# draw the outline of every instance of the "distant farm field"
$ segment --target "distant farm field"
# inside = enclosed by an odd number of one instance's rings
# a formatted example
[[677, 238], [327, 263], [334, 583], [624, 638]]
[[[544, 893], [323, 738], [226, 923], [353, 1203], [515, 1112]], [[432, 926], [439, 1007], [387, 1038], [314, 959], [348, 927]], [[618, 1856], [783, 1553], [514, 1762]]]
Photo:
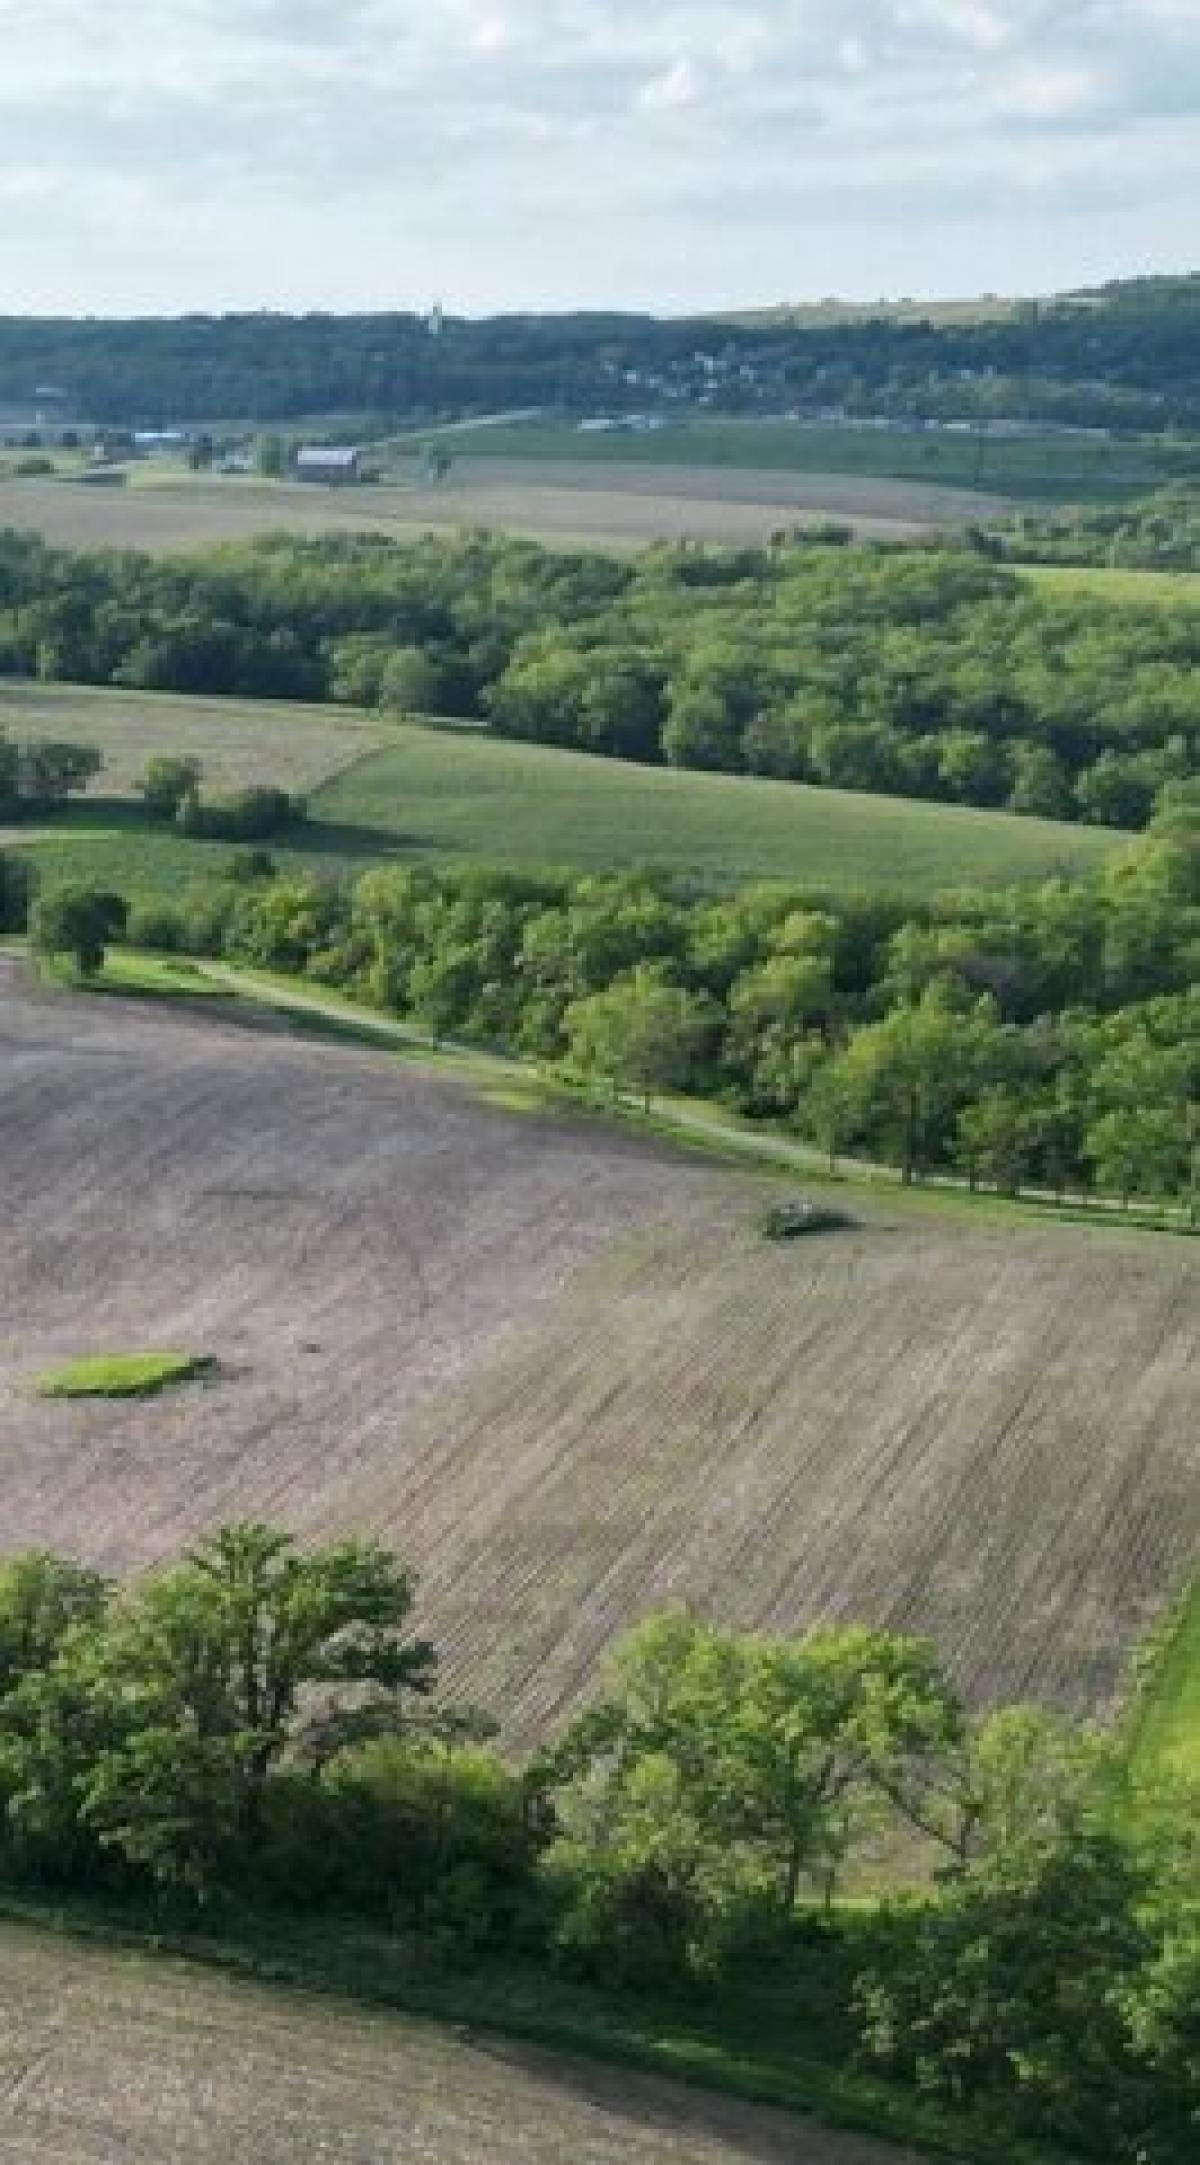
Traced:
[[581, 449], [588, 441], [569, 434], [553, 459], [514, 448], [503, 458], [485, 430], [467, 455], [457, 449], [448, 478], [434, 488], [422, 481], [415, 458], [400, 456], [392, 481], [343, 490], [237, 477], [193, 476], [178, 468], [134, 469], [126, 486], [101, 487], [81, 479], [9, 480], [0, 484], [0, 525], [36, 531], [58, 546], [136, 548], [154, 552], [203, 547], [265, 533], [380, 532], [402, 541], [432, 531], [482, 527], [523, 534], [552, 545], [628, 550], [663, 539], [759, 546], [782, 528], [835, 517], [868, 538], [903, 539], [1004, 512], [1003, 498], [918, 473], [897, 477], [866, 471], [739, 470], [737, 462], [665, 464], [628, 449], [619, 463], [602, 465]]
[[1082, 594], [1120, 604], [1160, 603], [1169, 606], [1200, 607], [1200, 576], [1186, 571], [1156, 571], [1100, 567], [1048, 566], [1025, 566], [1021, 575], [1044, 588], [1074, 597]]
[[0, 2157], [25, 2165], [212, 2165], [396, 2165], [618, 2165], [885, 2165], [901, 2155], [853, 2134], [839, 2134], [623, 2069], [607, 2069], [494, 2037], [474, 2038], [432, 2023], [232, 1981], [180, 1963], [103, 1951], [3, 1925], [0, 1938]]
[[909, 484], [915, 487], [1049, 502], [1096, 501], [1144, 493], [1195, 470], [1195, 449], [1152, 439], [1119, 440], [1049, 431], [1029, 437], [980, 436], [974, 429], [921, 431], [802, 424], [781, 419], [733, 420], [715, 418], [672, 422], [650, 432], [582, 432], [572, 423], [537, 420], [455, 433], [453, 450], [469, 459], [570, 461], [614, 468], [634, 460], [646, 466], [735, 470], [811, 477], [822, 487], [834, 477]]
[[[164, 1560], [203, 1529], [238, 1515], [269, 1516], [310, 1537], [358, 1528], [385, 1536], [421, 1574], [421, 1620], [442, 1650], [447, 1687], [495, 1710], [513, 1744], [545, 1738], [591, 1687], [612, 1640], [649, 1608], [683, 1599], [730, 1623], [792, 1632], [819, 1618], [857, 1618], [932, 1635], [972, 1698], [1036, 1696], [1079, 1712], [1107, 1709], [1121, 1690], [1130, 1650], [1182, 1588], [1200, 1547], [1200, 1445], [1193, 1416], [1200, 1337], [1200, 1255], [1186, 1240], [1020, 1225], [897, 1195], [858, 1202], [854, 1230], [783, 1247], [761, 1239], [760, 1213], [781, 1182], [724, 1168], [573, 1114], [505, 1109], [421, 1063], [248, 1027], [245, 1018], [30, 991], [11, 963], [0, 1005], [0, 1189], [5, 1199], [6, 1266], [0, 1286], [0, 1449], [5, 1546], [53, 1545], [120, 1572]], [[42, 1400], [36, 1380], [63, 1363], [129, 1345], [202, 1347], [221, 1367], [206, 1386], [147, 1403]]]
[[1078, 870], [1098, 863], [1125, 839], [1115, 831], [763, 780], [643, 767], [501, 739], [473, 730], [396, 724], [347, 709], [213, 701], [46, 686], [0, 686], [0, 724], [14, 734], [60, 736], [98, 744], [109, 762], [92, 795], [34, 836], [10, 829], [3, 841], [26, 851], [52, 876], [102, 877], [145, 895], [164, 895], [227, 859], [228, 851], [148, 828], [125, 797], [154, 752], [195, 752], [215, 786], [267, 780], [307, 794], [313, 823], [296, 846], [276, 851], [281, 860], [359, 867], [378, 861], [477, 861], [530, 869], [549, 865], [595, 871], [653, 865], [718, 887], [772, 877], [846, 892], [867, 886], [916, 893], [963, 883], [996, 884]]

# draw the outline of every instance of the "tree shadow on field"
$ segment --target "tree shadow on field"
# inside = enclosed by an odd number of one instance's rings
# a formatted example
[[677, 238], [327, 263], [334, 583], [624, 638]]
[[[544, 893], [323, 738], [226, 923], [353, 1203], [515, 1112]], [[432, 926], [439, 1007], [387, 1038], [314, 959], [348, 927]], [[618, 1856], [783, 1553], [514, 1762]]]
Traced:
[[161, 824], [150, 819], [140, 803], [130, 798], [90, 791], [60, 804], [29, 809], [16, 818], [8, 815], [4, 829], [12, 841], [19, 842], [24, 835], [29, 838], [117, 833], [151, 833], [164, 831]]
[[389, 828], [349, 822], [326, 822], [316, 817], [257, 840], [207, 835], [193, 836], [182, 833], [171, 820], [152, 816], [136, 797], [91, 793], [5, 823], [6, 831], [15, 843], [24, 838], [93, 838], [101, 836], [135, 836], [175, 846], [183, 852], [196, 852], [198, 872], [216, 850], [266, 849], [296, 857], [382, 859], [421, 852], [425, 839]]
[[421, 855], [425, 847], [422, 837], [393, 829], [349, 822], [328, 822], [318, 819], [311, 819], [305, 823], [285, 830], [258, 846], [271, 850], [277, 847], [292, 856], [379, 862]]
[[714, 2145], [714, 2156], [726, 2151], [731, 2165], [917, 2165], [913, 2154], [865, 2135], [835, 2129], [807, 2116], [683, 2083], [666, 2074], [574, 2056], [469, 2030], [463, 2041], [466, 2047], [629, 2126], [630, 2139], [663, 2136], [664, 2157], [678, 2155], [681, 2163], [692, 2153], [674, 2147], [690, 2138]]

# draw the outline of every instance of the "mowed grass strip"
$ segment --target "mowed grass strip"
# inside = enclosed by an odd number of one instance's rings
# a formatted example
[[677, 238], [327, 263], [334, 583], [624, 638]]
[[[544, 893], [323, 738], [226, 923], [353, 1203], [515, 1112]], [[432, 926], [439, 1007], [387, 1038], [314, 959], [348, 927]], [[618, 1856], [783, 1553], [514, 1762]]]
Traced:
[[105, 1355], [79, 1358], [38, 1378], [34, 1387], [38, 1396], [49, 1399], [140, 1398], [157, 1396], [170, 1389], [212, 1374], [215, 1364], [211, 1357], [167, 1352]]
[[1183, 1600], [1146, 1679], [1136, 1713], [1129, 1765], [1136, 1786], [1149, 1786], [1165, 1777], [1200, 1781], [1200, 1578], [1198, 1574]]

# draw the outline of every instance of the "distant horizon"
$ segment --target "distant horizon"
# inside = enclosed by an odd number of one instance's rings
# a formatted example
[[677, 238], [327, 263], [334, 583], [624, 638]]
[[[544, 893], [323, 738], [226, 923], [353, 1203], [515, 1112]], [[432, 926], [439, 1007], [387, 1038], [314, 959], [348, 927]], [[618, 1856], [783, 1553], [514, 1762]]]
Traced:
[[422, 317], [439, 308], [447, 320], [479, 324], [507, 318], [550, 321], [594, 317], [623, 317], [669, 323], [759, 317], [820, 310], [969, 309], [977, 306], [1063, 303], [1113, 288], [1151, 282], [1183, 282], [1200, 277], [1200, 263], [1180, 268], [1116, 270], [1106, 276], [1057, 287], [944, 291], [836, 292], [799, 296], [731, 299], [708, 305], [674, 309], [641, 305], [633, 301], [584, 301], [545, 305], [520, 301], [494, 308], [459, 306], [447, 296], [338, 305], [320, 301], [190, 304], [168, 307], [65, 309], [0, 307], [0, 320], [29, 321], [146, 323], [255, 317], [282, 318]]

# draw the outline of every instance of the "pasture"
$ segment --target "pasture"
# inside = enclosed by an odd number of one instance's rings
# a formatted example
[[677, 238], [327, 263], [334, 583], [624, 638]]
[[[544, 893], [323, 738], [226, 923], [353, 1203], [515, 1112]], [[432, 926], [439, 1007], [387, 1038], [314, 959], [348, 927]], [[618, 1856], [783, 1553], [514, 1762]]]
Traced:
[[136, 694], [57, 686], [0, 685], [0, 726], [15, 736], [63, 737], [100, 746], [107, 764], [90, 794], [38, 830], [10, 829], [0, 840], [29, 854], [48, 876], [97, 878], [143, 897], [162, 897], [228, 861], [227, 849], [151, 828], [130, 799], [149, 758], [159, 752], [195, 753], [216, 789], [267, 781], [308, 796], [312, 825], [273, 851], [281, 863], [357, 868], [381, 861], [481, 862], [531, 870], [550, 865], [598, 872], [652, 865], [714, 887], [777, 878], [845, 893], [867, 887], [917, 894], [962, 883], [1000, 884], [1098, 865], [1124, 838], [1111, 830], [758, 779], [643, 767], [457, 729], [406, 725], [350, 709]]
[[51, 2165], [211, 2165], [390, 2165], [399, 2157], [440, 2165], [685, 2165], [904, 2165], [900, 2154], [863, 2137], [822, 2131], [777, 2113], [690, 2091], [656, 2077], [582, 2062], [514, 2042], [235, 1981], [178, 1963], [83, 1946], [0, 1925], [0, 2158]]
[[[1194, 1391], [1200, 1320], [1195, 1246], [1128, 1233], [1029, 1227], [895, 1195], [855, 1203], [855, 1229], [790, 1246], [761, 1238], [761, 1212], [782, 1186], [563, 1110], [511, 1111], [421, 1061], [307, 1040], [239, 1014], [34, 991], [9, 962], [0, 1007], [0, 1163], [9, 1261], [0, 1290], [0, 1450], [7, 1548], [47, 1544], [123, 1572], [169, 1558], [199, 1532], [239, 1515], [270, 1517], [306, 1536], [370, 1530], [409, 1556], [421, 1574], [420, 1619], [442, 1651], [445, 1687], [494, 1710], [514, 1746], [545, 1739], [587, 1692], [613, 1639], [650, 1608], [685, 1599], [726, 1623], [793, 1632], [820, 1618], [856, 1618], [933, 1636], [974, 1701], [1033, 1696], [1076, 1712], [1104, 1712], [1122, 1692], [1130, 1651], [1180, 1591], [1200, 1542]], [[221, 1366], [207, 1385], [150, 1402], [38, 1399], [37, 1379], [62, 1363], [136, 1344], [203, 1347]]]

